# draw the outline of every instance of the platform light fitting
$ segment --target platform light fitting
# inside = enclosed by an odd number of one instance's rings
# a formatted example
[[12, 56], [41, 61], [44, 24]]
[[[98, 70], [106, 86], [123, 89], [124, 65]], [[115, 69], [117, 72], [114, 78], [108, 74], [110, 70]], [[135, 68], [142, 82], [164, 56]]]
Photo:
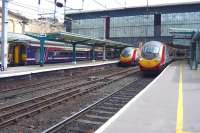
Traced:
[[[65, 5], [63, 5], [63, 0], [55, 0], [55, 2], [56, 6], [61, 8]], [[64, 1], [65, 3], [65, 0]]]

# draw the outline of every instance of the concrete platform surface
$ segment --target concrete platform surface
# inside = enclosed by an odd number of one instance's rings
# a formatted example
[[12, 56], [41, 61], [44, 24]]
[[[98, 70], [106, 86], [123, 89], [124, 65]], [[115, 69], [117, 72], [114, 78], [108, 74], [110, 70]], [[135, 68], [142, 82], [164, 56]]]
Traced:
[[142, 91], [134, 98], [128, 103], [115, 115], [96, 131], [95, 133], [200, 133], [200, 70], [190, 70], [189, 65], [184, 62], [177, 61], [171, 64], [153, 81]]
[[119, 61], [117, 60], [108, 60], [106, 61], [94, 61], [96, 62], [88, 61], [80, 61], [75, 64], [73, 64], [70, 62], [66, 63], [52, 64], [46, 64], [42, 67], [41, 67], [38, 65], [21, 66], [15, 67], [7, 67], [9, 68], [5, 71], [0, 71], [0, 78], [3, 78], [17, 76], [25, 75], [37, 73], [46, 72], [58, 70], [70, 69], [75, 68], [85, 67], [94, 66], [109, 64], [116, 63]]

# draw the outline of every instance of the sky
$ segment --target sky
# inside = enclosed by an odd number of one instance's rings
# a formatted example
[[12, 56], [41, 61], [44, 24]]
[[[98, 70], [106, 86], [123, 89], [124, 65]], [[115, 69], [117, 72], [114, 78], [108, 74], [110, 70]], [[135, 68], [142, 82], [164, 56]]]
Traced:
[[[147, 4], [147, 0], [67, 0], [66, 4], [65, 13], [85, 11], [94, 10], [106, 10], [114, 8], [136, 7], [139, 6], [146, 6]], [[40, 16], [42, 16], [38, 14], [42, 14], [43, 17], [53, 17], [54, 11], [54, 0], [40, 0], [42, 4], [38, 5], [38, 0], [9, 0], [8, 8], [12, 11], [20, 14], [32, 19], [37, 18]], [[148, 0], [149, 5], [154, 5], [165, 4], [176, 3], [191, 2], [191, 0], [152, 0]], [[57, 7], [56, 10], [56, 17], [60, 20], [58, 21], [63, 21], [64, 17], [64, 8], [61, 8]], [[200, 0], [192, 0], [194, 2], [200, 2]], [[58, 0], [56, 1], [64, 2], [64, 0]]]

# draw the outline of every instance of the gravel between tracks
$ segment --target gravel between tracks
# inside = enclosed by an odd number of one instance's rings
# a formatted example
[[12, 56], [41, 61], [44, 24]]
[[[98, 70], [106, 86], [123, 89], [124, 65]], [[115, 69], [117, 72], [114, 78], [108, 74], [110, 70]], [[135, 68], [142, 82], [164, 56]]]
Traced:
[[[34, 90], [29, 92], [21, 94], [20, 93], [24, 92], [24, 88], [23, 90], [16, 90], [3, 93], [5, 92], [0, 92], [0, 108], [6, 106], [16, 103], [32, 98], [47, 94], [54, 92], [60, 89], [62, 89], [66, 87], [76, 85], [77, 83], [77, 82], [73, 82], [65, 83], [67, 80], [71, 80], [73, 79], [69, 77], [62, 81], [58, 81], [61, 83], [63, 83], [59, 86], [55, 86], [55, 88], [54, 85], [58, 84], [58, 82], [52, 83], [46, 84], [41, 86], [37, 86], [26, 88], [25, 87], [26, 91], [29, 90]], [[97, 76], [99, 78], [100, 78], [104, 75], [107, 75], [109, 72], [109, 70], [118, 71], [122, 70], [122, 68], [110, 67], [112, 68], [108, 68], [108, 70], [106, 70], [100, 71], [100, 74], [97, 70], [97, 74], [92, 73], [92, 70], [91, 73], [93, 74], [85, 74], [88, 76], [86, 76], [87, 78], [82, 77], [84, 78], [78, 80], [78, 83], [79, 84], [83, 83], [89, 80], [90, 77], [91, 79]], [[79, 77], [76, 75], [72, 77], [74, 78], [73, 80], [77, 80], [78, 79], [74, 77]], [[53, 87], [48, 87], [49, 85], [53, 86]], [[40, 88], [44, 88], [40, 90], [37, 89]], [[50, 80], [53, 77], [49, 77]], [[34, 79], [32, 82], [36, 82]], [[15, 84], [15, 83], [16, 82], [12, 83]], [[42, 82], [41, 80], [40, 82]]]
[[[111, 84], [95, 91], [82, 97], [76, 98], [65, 103], [55, 107], [56, 108], [49, 109], [49, 110], [36, 115], [30, 118], [23, 119], [16, 124], [15, 125], [11, 125], [0, 130], [1, 133], [13, 133], [17, 132], [22, 133], [37, 133], [42, 131], [46, 129], [51, 126], [67, 117], [68, 117], [74, 113], [75, 113], [93, 103], [103, 97], [108, 95], [117, 90], [121, 87], [126, 85], [136, 78], [138, 78], [138, 77], [142, 79], [140, 73], [138, 73], [133, 75], [132, 75], [121, 80], [117, 82]], [[152, 78], [150, 78], [143, 82], [143, 84], [147, 84], [148, 82], [152, 80]]]

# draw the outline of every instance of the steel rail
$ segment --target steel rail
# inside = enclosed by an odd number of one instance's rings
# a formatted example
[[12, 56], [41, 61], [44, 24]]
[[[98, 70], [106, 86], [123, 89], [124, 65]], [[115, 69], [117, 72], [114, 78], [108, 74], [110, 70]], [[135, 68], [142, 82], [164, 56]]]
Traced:
[[63, 128], [68, 124], [69, 124], [73, 121], [76, 120], [76, 119], [84, 114], [95, 107], [96, 106], [97, 106], [110, 98], [119, 92], [126, 88], [130, 86], [135, 82], [139, 79], [137, 79], [127, 85], [116, 91], [109, 95], [104, 98], [103, 98], [96, 102], [92, 104], [80, 111], [71, 116], [64, 120], [49, 128], [43, 131], [42, 133], [53, 133], [57, 132]]
[[[64, 91], [65, 90], [57, 91], [61, 94], [57, 96], [53, 96], [55, 95], [55, 93], [47, 94], [49, 95], [42, 96], [35, 98], [30, 99], [19, 103], [2, 108], [0, 108], [0, 112], [5, 111], [8, 113], [1, 114], [0, 117], [0, 127], [3, 127], [17, 121], [17, 120], [26, 116], [31, 116], [31, 115], [51, 107], [64, 101], [66, 101], [79, 95], [82, 95], [92, 91], [98, 88], [100, 88], [111, 83], [129, 75], [130, 73], [123, 75], [122, 76], [118, 78], [105, 83], [98, 84], [85, 90], [81, 92], [80, 91], [79, 89], [76, 89], [69, 92], [63, 93]], [[112, 76], [120, 74], [130, 72], [128, 71], [123, 71], [121, 72], [120, 72], [106, 76], [106, 78], [112, 77]], [[104, 79], [97, 79], [99, 80], [92, 81], [88, 83], [85, 83], [85, 85], [87, 85], [96, 82], [102, 81]], [[18, 110], [11, 111], [7, 111], [10, 109], [16, 109]], [[75, 87], [77, 88], [84, 85], [79, 85]], [[40, 102], [36, 103], [38, 99], [39, 101]], [[31, 106], [30, 102], [33, 102]], [[26, 105], [27, 103], [28, 105], [28, 107], [26, 107]], [[74, 89], [74, 87], [71, 87], [72, 90], [72, 88]], [[66, 89], [69, 90], [70, 90], [70, 88]], [[23, 106], [25, 106], [25, 107], [21, 108]], [[11, 117], [14, 116], [14, 118]], [[137, 71], [139, 70], [134, 70]], [[71, 95], [73, 96], [68, 96]], [[62, 95], [61, 93], [62, 91]], [[18, 115], [19, 114], [21, 115]]]

